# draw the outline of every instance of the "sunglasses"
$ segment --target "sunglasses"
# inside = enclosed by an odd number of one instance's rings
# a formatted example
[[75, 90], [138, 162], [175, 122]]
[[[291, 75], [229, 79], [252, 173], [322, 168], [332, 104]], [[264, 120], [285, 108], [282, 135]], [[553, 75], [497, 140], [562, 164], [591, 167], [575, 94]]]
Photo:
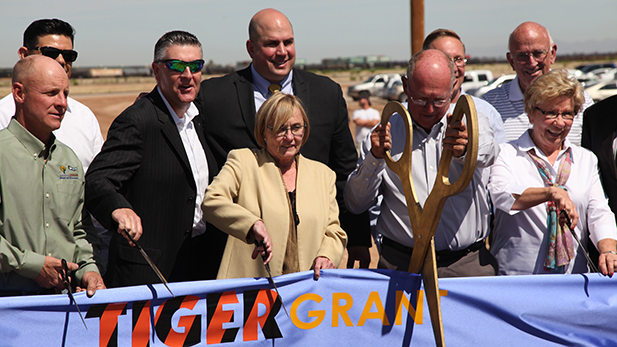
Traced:
[[40, 51], [42, 55], [55, 59], [61, 54], [66, 62], [73, 62], [77, 59], [78, 53], [74, 50], [63, 50], [53, 47], [47, 46], [42, 47], [35, 47], [31, 49], [34, 51]]
[[187, 66], [192, 73], [200, 72], [202, 69], [205, 61], [203, 59], [187, 62], [181, 60], [173, 59], [169, 59], [167, 60], [159, 60], [154, 62], [159, 63], [164, 63], [167, 68], [172, 71], [179, 72], [183, 72], [186, 70]]

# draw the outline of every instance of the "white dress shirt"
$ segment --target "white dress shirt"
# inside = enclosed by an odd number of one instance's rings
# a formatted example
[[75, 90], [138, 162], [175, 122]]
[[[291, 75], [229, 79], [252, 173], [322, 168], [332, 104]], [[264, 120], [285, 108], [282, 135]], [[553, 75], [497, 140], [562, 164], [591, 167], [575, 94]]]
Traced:
[[[529, 187], [546, 187], [536, 165], [526, 152], [534, 148], [538, 156], [545, 162], [553, 178], [557, 176], [558, 168], [567, 148], [572, 148], [571, 158], [572, 162], [570, 176], [565, 185], [570, 198], [575, 204], [580, 217], [575, 231], [582, 243], [586, 245], [588, 230], [592, 242], [597, 245], [598, 241], [606, 238], [617, 239], [617, 229], [614, 216], [609, 207], [598, 174], [597, 159], [593, 153], [586, 149], [573, 145], [567, 138], [555, 162], [552, 166], [542, 151], [534, 145], [528, 130], [519, 139], [502, 145], [499, 157], [491, 169], [489, 188], [493, 203], [496, 208], [493, 241], [490, 251], [497, 258], [500, 275], [534, 274], [551, 273], [544, 270], [544, 261], [546, 257], [547, 239], [547, 217], [546, 202], [524, 210], [510, 210], [515, 201], [513, 194], [521, 194]], [[565, 266], [565, 273], [580, 273], [587, 272], [587, 261], [575, 242], [575, 259]]]
[[[477, 165], [471, 182], [463, 192], [446, 200], [434, 240], [437, 251], [465, 249], [474, 243], [485, 238], [489, 232], [489, 216], [488, 193], [486, 189], [486, 176], [482, 173], [497, 159], [499, 148], [486, 116], [479, 114], [479, 148]], [[413, 247], [414, 243], [406, 201], [400, 178], [388, 168], [384, 159], [377, 159], [372, 155], [370, 137], [366, 137], [362, 146], [357, 168], [349, 175], [345, 191], [345, 202], [351, 212], [356, 213], [362, 212], [373, 205], [379, 195], [383, 196], [380, 213], [377, 223], [377, 231], [386, 237], [408, 247]], [[442, 142], [446, 128], [447, 120], [445, 116], [428, 133], [414, 123], [413, 129], [412, 176], [416, 194], [422, 207], [434, 185], [443, 146]], [[398, 160], [402, 154], [406, 135], [402, 118], [398, 115], [394, 115], [390, 118], [393, 143], [391, 153], [394, 160]], [[464, 162], [464, 157], [451, 159], [449, 176], [452, 183], [461, 175]]]
[[203, 214], [201, 207], [202, 202], [205, 195], [205, 191], [209, 183], [209, 171], [205, 152], [197, 134], [196, 130], [192, 121], [199, 113], [197, 108], [192, 101], [189, 107], [181, 119], [176, 113], [165, 98], [158, 86], [157, 89], [175, 122], [191, 167], [192, 172], [196, 185], [195, 212], [192, 233], [192, 237], [203, 234], [206, 230], [206, 225], [202, 218]]
[[[476, 109], [477, 113], [481, 113], [485, 115], [488, 119], [493, 132], [494, 137], [499, 144], [507, 142], [507, 137], [505, 132], [504, 127], [503, 121], [499, 113], [491, 104], [484, 100], [470, 95], [475, 104]], [[456, 103], [451, 103], [449, 107], [448, 113], [453, 113]], [[469, 95], [463, 91], [461, 89], [461, 95]]]
[[[85, 171], [87, 171], [89, 165], [93, 159], [100, 151], [103, 143], [103, 139], [98, 121], [92, 111], [86, 106], [68, 96], [67, 101], [68, 106], [61, 124], [60, 128], [53, 132], [57, 139], [73, 150], [80, 160]], [[7, 127], [11, 119], [15, 114], [15, 104], [12, 94], [10, 94], [0, 100], [0, 130]]]

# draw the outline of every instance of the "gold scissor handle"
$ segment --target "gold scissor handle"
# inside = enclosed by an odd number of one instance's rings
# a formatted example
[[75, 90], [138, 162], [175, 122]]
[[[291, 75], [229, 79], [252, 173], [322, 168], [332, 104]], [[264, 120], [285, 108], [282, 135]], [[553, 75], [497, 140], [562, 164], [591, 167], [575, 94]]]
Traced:
[[459, 99], [449, 123], [461, 120], [463, 115], [466, 115], [468, 140], [465, 157], [465, 162], [460, 177], [451, 185], [449, 178], [449, 170], [452, 157], [452, 150], [444, 149], [441, 156], [435, 183], [424, 205], [420, 226], [417, 230], [413, 229], [414, 237], [414, 247], [408, 270], [413, 273], [417, 273], [421, 270], [426, 256], [430, 240], [434, 237], [443, 207], [448, 197], [458, 194], [464, 190], [472, 179], [477, 161], [479, 134], [477, 115], [474, 102], [470, 96], [462, 95]]
[[448, 149], [444, 149], [441, 156], [438, 171], [438, 176], [435, 183], [435, 187], [443, 185], [445, 187], [440, 197], [447, 197], [458, 194], [465, 189], [473, 176], [477, 160], [479, 135], [477, 115], [474, 102], [471, 96], [467, 95], [461, 95], [456, 105], [452, 116], [448, 124], [462, 119], [465, 114], [468, 138], [467, 149], [465, 156], [465, 163], [461, 175], [454, 183], [450, 183], [449, 176], [449, 171], [452, 154], [452, 150]]
[[406, 108], [398, 101], [391, 101], [385, 107], [382, 112], [381, 123], [384, 128], [393, 114], [398, 113], [401, 117], [405, 125], [406, 137], [402, 154], [398, 161], [394, 161], [389, 150], [385, 150], [385, 160], [387, 165], [392, 171], [398, 175], [401, 181], [406, 199], [412, 230], [414, 230], [418, 227], [422, 212], [422, 209], [420, 205], [414, 188], [411, 168], [412, 162], [412, 153], [413, 135], [411, 118]]

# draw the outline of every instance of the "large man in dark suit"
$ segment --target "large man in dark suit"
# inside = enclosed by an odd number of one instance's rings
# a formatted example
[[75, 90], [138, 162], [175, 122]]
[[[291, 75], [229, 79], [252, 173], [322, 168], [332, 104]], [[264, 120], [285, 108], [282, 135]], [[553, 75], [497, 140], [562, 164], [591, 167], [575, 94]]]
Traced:
[[142, 257], [139, 251], [123, 238], [121, 233], [124, 228], [140, 243], [169, 281], [180, 281], [215, 278], [223, 250], [207, 248], [208, 241], [220, 232], [210, 225], [206, 228], [201, 216], [201, 202], [208, 183], [217, 171], [216, 163], [203, 138], [203, 125], [193, 101], [199, 90], [203, 64], [201, 44], [194, 35], [181, 31], [174, 31], [166, 34], [157, 41], [152, 66], [158, 85], [151, 93], [137, 101], [114, 120], [102, 149], [89, 168], [86, 179], [86, 202], [88, 210], [109, 230], [117, 230], [111, 241], [106, 281], [111, 287], [161, 282]]
[[254, 120], [256, 112], [264, 101], [277, 90], [298, 96], [302, 101], [308, 116], [311, 128], [311, 135], [300, 152], [307, 157], [325, 163], [336, 173], [341, 226], [349, 235], [348, 248], [351, 260], [357, 259], [361, 260], [361, 266], [368, 267], [369, 256], [368, 249], [371, 244], [368, 214], [353, 215], [347, 211], [343, 201], [342, 194], [347, 177], [355, 167], [357, 155], [352, 137], [348, 125], [349, 120], [346, 105], [340, 86], [328, 78], [303, 71], [294, 68], [295, 58], [295, 44], [292, 26], [285, 15], [275, 9], [265, 9], [254, 15], [249, 25], [249, 39], [246, 44], [248, 52], [252, 59], [252, 64], [247, 68], [219, 78], [210, 79], [202, 82], [200, 94], [196, 102], [205, 118], [204, 125], [207, 140], [220, 167], [222, 167], [230, 150], [238, 148], [255, 148], [259, 147], [254, 137]]

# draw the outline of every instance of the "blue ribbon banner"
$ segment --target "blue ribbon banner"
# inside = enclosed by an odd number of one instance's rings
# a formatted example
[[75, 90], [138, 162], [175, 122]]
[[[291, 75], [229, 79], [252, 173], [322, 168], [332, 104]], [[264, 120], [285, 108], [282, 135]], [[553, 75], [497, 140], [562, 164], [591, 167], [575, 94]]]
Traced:
[[[83, 293], [76, 293], [75, 298], [85, 319], [87, 331], [68, 295], [56, 295], [0, 298], [0, 346], [241, 346], [388, 346], [435, 346], [434, 338], [420, 276], [401, 272], [377, 270], [325, 270], [317, 282], [310, 271], [276, 277], [275, 281], [289, 315], [285, 312], [268, 280], [263, 278], [174, 283], [168, 285], [176, 296], [172, 297], [162, 284], [100, 290], [90, 299]], [[617, 280], [594, 274], [560, 275], [462, 278], [439, 280], [446, 346], [617, 346]]]

